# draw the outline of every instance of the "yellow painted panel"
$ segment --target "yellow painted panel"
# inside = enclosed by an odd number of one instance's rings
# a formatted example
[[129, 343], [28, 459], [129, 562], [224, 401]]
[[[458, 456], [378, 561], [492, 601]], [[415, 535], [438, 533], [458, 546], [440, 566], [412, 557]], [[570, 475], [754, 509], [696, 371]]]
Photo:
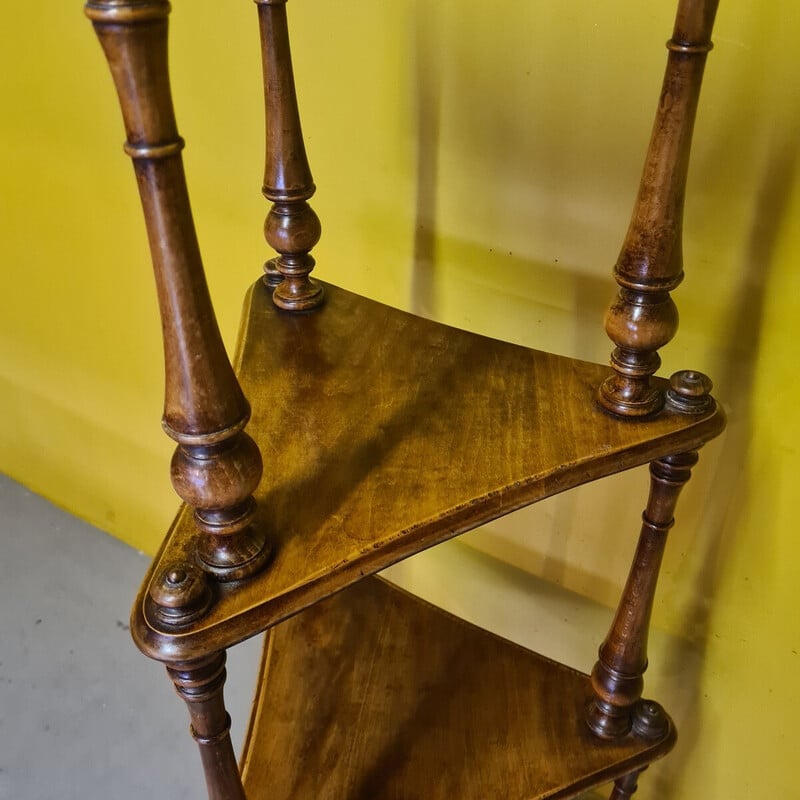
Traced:
[[[335, 4], [321, 0], [291, 0], [289, 12], [308, 151], [319, 190], [313, 202], [325, 226], [316, 254], [319, 275], [378, 299], [500, 338], [602, 361], [610, 351], [600, 320], [614, 287], [609, 274], [626, 226], [658, 93], [673, 3], [546, 1], [539, 2], [455, 0]], [[723, 0], [700, 109], [688, 191], [685, 233], [686, 283], [674, 294], [682, 314], [680, 334], [663, 350], [664, 374], [687, 366], [709, 372], [731, 417], [727, 434], [706, 450], [682, 501], [667, 556], [656, 610], [657, 638], [650, 683], [676, 702], [683, 735], [677, 753], [643, 783], [640, 796], [680, 800], [796, 796], [790, 715], [797, 699], [798, 615], [792, 613], [800, 560], [791, 505], [797, 480], [800, 435], [791, 408], [798, 391], [794, 352], [798, 331], [800, 67], [800, 7], [788, 0], [759, 3]], [[166, 471], [170, 445], [159, 429], [162, 375], [159, 332], [144, 233], [129, 164], [121, 152], [122, 127], [102, 55], [77, 3], [15, 4], [6, 9], [2, 70], [0, 233], [0, 469], [134, 545], [153, 551], [175, 507]], [[231, 346], [243, 291], [268, 256], [260, 230], [266, 206], [260, 195], [263, 132], [255, 12], [251, 3], [174, 0], [171, 53], [175, 99], [202, 248], [225, 339]], [[615, 603], [636, 533], [647, 477], [638, 471], [523, 511], [466, 538], [469, 544], [604, 607]]]

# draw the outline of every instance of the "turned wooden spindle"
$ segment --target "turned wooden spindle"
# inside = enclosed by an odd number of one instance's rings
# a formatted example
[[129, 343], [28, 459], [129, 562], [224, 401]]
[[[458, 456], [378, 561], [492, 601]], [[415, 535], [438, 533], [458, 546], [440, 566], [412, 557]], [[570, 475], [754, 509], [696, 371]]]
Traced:
[[223, 690], [226, 677], [225, 662], [225, 653], [221, 652], [193, 662], [167, 665], [167, 671], [175, 686], [178, 695], [186, 702], [191, 720], [190, 732], [198, 744], [205, 775], [209, 800], [246, 800], [230, 736], [231, 721], [224, 704]]
[[674, 525], [674, 511], [681, 490], [691, 476], [691, 469], [698, 461], [698, 453], [692, 451], [653, 461], [650, 467], [651, 478], [649, 495], [637, 549], [610, 631], [600, 649], [591, 677], [594, 696], [587, 713], [587, 721], [594, 734], [605, 739], [613, 739], [628, 734], [633, 726], [634, 732], [646, 738], [658, 738], [667, 731], [666, 719], [658, 705], [651, 701], [640, 701], [643, 688], [643, 675], [647, 667], [647, 646], [649, 626], [659, 571], [669, 530]]
[[644, 770], [637, 770], [626, 775], [616, 780], [611, 794], [609, 800], [629, 800], [638, 789], [638, 778]]
[[177, 131], [167, 70], [167, 17], [171, 6], [164, 0], [90, 0], [85, 8], [106, 55], [118, 93], [127, 135], [124, 149], [133, 161], [149, 238], [163, 330], [166, 387], [163, 428], [178, 444], [171, 466], [171, 478], [177, 494], [194, 510], [198, 530], [197, 559], [203, 568], [222, 580], [240, 579], [260, 569], [268, 554], [263, 535], [249, 527], [255, 509], [252, 496], [263, 471], [258, 447], [243, 430], [251, 413], [224, 349], [207, 287], [192, 218], [181, 155], [183, 141]]
[[658, 350], [672, 339], [678, 328], [678, 311], [670, 295], [683, 279], [682, 242], [682, 225], [684, 198], [692, 135], [707, 53], [712, 49], [711, 36], [718, 0], [680, 0], [673, 37], [667, 44], [669, 55], [657, 113], [631, 222], [613, 273], [621, 290], [606, 316], [606, 332], [616, 346], [610, 359], [615, 373], [600, 386], [598, 394], [600, 404], [610, 412], [624, 416], [642, 416], [658, 411], [664, 403], [663, 394], [649, 381], [660, 365]]
[[279, 255], [265, 264], [265, 281], [274, 288], [273, 301], [280, 308], [290, 311], [307, 311], [320, 305], [323, 300], [323, 288], [308, 277], [316, 262], [309, 252], [320, 239], [321, 227], [318, 217], [307, 201], [314, 195], [315, 188], [304, 146], [293, 74], [285, 0], [255, 0], [258, 7], [262, 54], [266, 125], [266, 149], [263, 194], [273, 204], [265, 220], [264, 230], [266, 241]]

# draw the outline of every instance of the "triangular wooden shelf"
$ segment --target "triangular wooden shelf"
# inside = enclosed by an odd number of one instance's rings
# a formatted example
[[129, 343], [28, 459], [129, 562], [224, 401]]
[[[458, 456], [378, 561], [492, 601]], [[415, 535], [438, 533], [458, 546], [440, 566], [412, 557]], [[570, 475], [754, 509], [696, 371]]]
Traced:
[[158, 659], [173, 653], [179, 639], [182, 658], [232, 645], [391, 563], [539, 499], [662, 456], [698, 447], [721, 431], [725, 420], [718, 408], [697, 416], [668, 410], [645, 420], [617, 419], [600, 409], [594, 400], [597, 387], [610, 371], [605, 367], [509, 344], [425, 320], [327, 284], [325, 306], [308, 314], [289, 314], [275, 309], [268, 289], [259, 281], [246, 299], [236, 367], [253, 412], [248, 430], [261, 448], [265, 465], [256, 523], [266, 530], [274, 546], [273, 560], [261, 574], [234, 586], [221, 584], [209, 613], [179, 633], [159, 632], [147, 594], [149, 579], [167, 565], [193, 557], [195, 528], [185, 508], [170, 532], [144, 584], [134, 614], [134, 633], [141, 648]]
[[[678, 314], [669, 294], [682, 280], [681, 231], [690, 142], [717, 0], [679, 2], [664, 84], [633, 216], [613, 274], [621, 290], [606, 319], [614, 369], [490, 339], [421, 318], [308, 278], [321, 224], [308, 202], [315, 190], [303, 142], [291, 61], [285, 0], [257, 0], [267, 119], [263, 194], [272, 204], [264, 225], [265, 240], [279, 255], [266, 264], [275, 294], [260, 280], [247, 295], [235, 366], [241, 393], [216, 326], [193, 225], [167, 71], [167, 0], [89, 0], [86, 7], [105, 52], [117, 88], [145, 215], [159, 298], [166, 364], [165, 430], [180, 445], [172, 462], [173, 485], [188, 506], [180, 511], [146, 577], [133, 609], [131, 632], [142, 652], [164, 663], [190, 714], [211, 800], [562, 800], [613, 779], [615, 800], [631, 797], [640, 770], [668, 751], [676, 739], [672, 724], [655, 704], [639, 703], [649, 620], [661, 557], [680, 489], [689, 478], [698, 448], [722, 431], [725, 417], [709, 395], [710, 382], [700, 373], [679, 375], [663, 409], [666, 381], [650, 377], [660, 362], [656, 351], [676, 334]], [[650, 495], [630, 577], [590, 678], [429, 606], [372, 575], [386, 566], [545, 497], [647, 462], [652, 463]], [[225, 648], [268, 629], [262, 677], [240, 775], [233, 754], [223, 697]], [[247, 397], [253, 410], [247, 429], [264, 458], [263, 480], [256, 448], [241, 432], [248, 420]]]
[[566, 798], [644, 766], [669, 751], [676, 738], [672, 727], [658, 740], [649, 742], [630, 735], [614, 743], [597, 740], [584, 722], [584, 709], [592, 693], [588, 676], [511, 643], [436, 608], [377, 578], [368, 578], [269, 631], [251, 725], [242, 756], [242, 772], [248, 800], [461, 800]]

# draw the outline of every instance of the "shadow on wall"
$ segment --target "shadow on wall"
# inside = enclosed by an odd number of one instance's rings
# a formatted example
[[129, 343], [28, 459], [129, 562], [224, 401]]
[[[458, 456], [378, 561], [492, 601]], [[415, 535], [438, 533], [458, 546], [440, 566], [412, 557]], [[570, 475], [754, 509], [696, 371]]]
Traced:
[[[800, 127], [800, 106], [792, 114], [792, 125], [778, 129], [765, 155], [759, 187], [753, 198], [752, 223], [744, 250], [741, 281], [731, 312], [727, 340], [736, 344], [728, 359], [719, 365], [717, 375], [720, 397], [732, 398], [728, 430], [717, 456], [718, 462], [709, 496], [730, 496], [732, 500], [729, 508], [709, 507], [706, 512], [711, 524], [704, 522], [700, 525], [714, 534], [697, 542], [702, 567], [694, 582], [694, 602], [685, 609], [682, 627], [691, 638], [675, 641], [675, 649], [668, 654], [667, 672], [677, 674], [685, 663], [703, 664], [709, 633], [708, 626], [718, 583], [725, 570], [727, 554], [730, 550], [739, 512], [751, 492], [749, 472], [744, 468], [748, 461], [753, 414], [752, 401], [766, 290], [776, 264], [774, 258], [780, 230], [785, 220], [791, 191], [796, 176]], [[680, 710], [682, 719], [681, 736], [688, 744], [677, 751], [677, 758], [686, 762], [703, 723], [699, 675], [693, 675], [693, 698], [686, 694], [687, 706]], [[660, 790], [664, 798], [672, 797], [673, 778], [682, 772], [680, 762], [674, 771], [663, 774]], [[770, 515], [776, 505], [770, 502], [760, 505], [764, 530], [772, 530]]]
[[[602, 187], [604, 168], [589, 174], [584, 199], [575, 191], [580, 171], [562, 154], [573, 142], [562, 142], [563, 130], [543, 136], [540, 148], [532, 135], [538, 127], [548, 127], [548, 109], [558, 106], [543, 79], [537, 89], [532, 62], [506, 59], [525, 75], [511, 95], [489, 90], [480, 66], [487, 53], [476, 55], [470, 29], [460, 39], [451, 17], [455, 14], [447, 3], [434, 7], [418, 4], [412, 33], [414, 102], [416, 113], [416, 212], [414, 216], [414, 246], [410, 285], [410, 306], [416, 313], [510, 341], [595, 360], [607, 358], [610, 346], [601, 331], [602, 317], [617, 287], [609, 275], [618, 241], [612, 226], [598, 223], [598, 214], [580, 215], [578, 207], [601, 208], [604, 216], [610, 207]], [[575, 149], [584, 150], [585, 126], [571, 126], [567, 120], [562, 127], [574, 128]], [[520, 92], [535, 94], [525, 107], [513, 108]], [[635, 183], [621, 189], [617, 204], [628, 203]], [[602, 255], [598, 258], [597, 236], [591, 233], [596, 228], [610, 231], [602, 237]], [[459, 194], [459, 181], [473, 189]], [[584, 154], [580, 160], [585, 165], [592, 156]]]
[[[417, 155], [415, 227], [413, 237], [413, 260], [410, 291], [410, 311], [432, 319], [436, 319], [435, 290], [435, 273], [436, 195], [438, 175], [438, 156], [441, 104], [441, 72], [436, 63], [435, 25], [429, 24], [430, 17], [426, 12], [422, 2], [418, 2], [415, 16], [414, 43], [414, 80], [417, 121]], [[438, 12], [435, 5], [432, 12], [435, 18]]]
[[[535, 42], [522, 57], [510, 41], [471, 60], [478, 43], [471, 28], [451, 23], [447, 2], [434, 10], [418, 5], [414, 35], [417, 121], [417, 207], [410, 305], [418, 313], [511, 341], [592, 360], [606, 361], [611, 348], [602, 331], [601, 318], [616, 288], [609, 272], [626, 227], [665, 59], [652, 42], [645, 45], [658, 54], [660, 66], [644, 76], [649, 88], [635, 101], [624, 83], [631, 64], [608, 64], [595, 75], [575, 75], [575, 105], [547, 87], [554, 70], [570, 70], [567, 53], [563, 65], [537, 63]], [[662, 798], [675, 797], [674, 780], [699, 737], [702, 721], [701, 682], [710, 611], [736, 528], [736, 512], [750, 491], [745, 469], [751, 432], [752, 396], [765, 293], [774, 263], [774, 251], [796, 173], [800, 110], [797, 97], [772, 85], [783, 97], [746, 96], [750, 54], [715, 83], [710, 120], [703, 122], [705, 97], [701, 97], [695, 155], [688, 186], [686, 260], [689, 287], [675, 296], [686, 317], [661, 374], [692, 365], [710, 372], [730, 418], [728, 432], [701, 461], [679, 507], [679, 518], [695, 524], [675, 527], [662, 575], [656, 622], [676, 635], [658, 672], [681, 677], [673, 697], [663, 698], [680, 725], [681, 743], [668, 771], [655, 771], [649, 791]], [[474, 547], [607, 605], [615, 605], [633, 548], [639, 510], [621, 516], [631, 490], [646, 498], [646, 480], [640, 472], [611, 483], [551, 499], [491, 525], [467, 539]], [[495, 59], [490, 75], [503, 89], [492, 92], [480, 70], [487, 57]], [[576, 38], [603, 51], [602, 33], [593, 41], [580, 25]], [[733, 41], [726, 59], [742, 55]], [[652, 98], [653, 106], [641, 111], [641, 97]], [[762, 30], [756, 40], [769, 41], [768, 31]], [[768, 52], [759, 68], [768, 71]], [[587, 97], [596, 88], [603, 97]]]

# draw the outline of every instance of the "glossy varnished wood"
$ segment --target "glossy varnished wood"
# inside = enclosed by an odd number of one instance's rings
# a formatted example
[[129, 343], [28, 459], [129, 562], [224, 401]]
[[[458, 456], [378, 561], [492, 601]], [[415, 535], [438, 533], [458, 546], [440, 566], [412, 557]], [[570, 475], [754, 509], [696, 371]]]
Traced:
[[265, 165], [262, 192], [272, 205], [265, 221], [264, 230], [266, 241], [280, 254], [265, 264], [265, 279], [274, 288], [273, 301], [282, 309], [290, 311], [307, 311], [321, 305], [324, 296], [321, 285], [310, 279], [309, 274], [316, 263], [310, 251], [321, 237], [321, 223], [308, 201], [316, 191], [304, 146], [292, 67], [286, 6], [286, 0], [256, 0], [261, 41], [266, 130]]
[[[659, 350], [677, 331], [677, 314], [669, 293], [682, 279], [681, 224], [690, 139], [717, 0], [680, 0], [659, 108], [633, 218], [614, 273], [621, 291], [606, 320], [615, 370], [500, 342], [427, 321], [308, 278], [321, 224], [308, 204], [315, 188], [305, 154], [290, 54], [286, 0], [258, 0], [267, 124], [264, 194], [272, 203], [265, 226], [266, 241], [279, 253], [246, 300], [234, 375], [216, 326], [193, 226], [167, 76], [167, 0], [90, 0], [86, 8], [106, 54], [117, 89], [148, 228], [163, 325], [166, 360], [165, 430], [179, 443], [172, 464], [172, 482], [185, 504], [145, 579], [132, 614], [132, 634], [142, 651], [163, 662], [188, 708], [212, 800], [244, 800], [245, 792], [232, 751], [223, 696], [225, 647], [271, 627], [243, 768], [248, 800], [563, 798], [614, 779], [613, 800], [632, 797], [640, 772], [675, 743], [673, 724], [656, 703], [641, 700], [649, 621], [663, 549], [677, 497], [701, 446], [725, 425], [705, 375], [690, 371], [658, 379]], [[472, 627], [369, 576], [384, 566], [541, 498], [651, 461], [651, 493], [628, 582], [591, 678]]]
[[220, 652], [194, 662], [182, 663], [172, 663], [167, 670], [178, 694], [186, 703], [191, 720], [190, 731], [198, 746], [207, 780], [209, 800], [248, 800], [245, 795], [230, 738], [231, 721], [224, 704], [223, 689], [226, 677], [225, 662], [225, 652]]
[[671, 725], [660, 740], [647, 742], [628, 735], [614, 743], [597, 741], [583, 721], [583, 709], [592, 693], [588, 676], [519, 647], [429, 605], [376, 578], [369, 578], [272, 630], [268, 637], [253, 719], [242, 760], [243, 779], [249, 800], [454, 800], [564, 798], [629, 773], [666, 753], [675, 741]]
[[[275, 544], [274, 558], [265, 571], [243, 584], [216, 587], [216, 599], [207, 615], [178, 634], [162, 634], [147, 599], [148, 581], [134, 611], [134, 633], [140, 646], [154, 658], [192, 658], [229, 645], [292, 614], [370, 572], [526, 504], [590, 480], [703, 444], [722, 429], [725, 419], [713, 403], [705, 414], [686, 414], [667, 409], [648, 421], [617, 419], [594, 404], [595, 388], [609, 370], [605, 367], [507, 344], [422, 319], [328, 285], [326, 305], [311, 314], [297, 315], [276, 310], [264, 285], [257, 283], [246, 302], [238, 362], [240, 381], [254, 408], [250, 429], [271, 468], [270, 483], [258, 489], [258, 524]], [[153, 566], [156, 574], [166, 565], [191, 555], [193, 531], [188, 514], [181, 514]]]
[[[647, 652], [648, 634], [657, 581], [669, 531], [674, 524], [674, 513], [680, 492], [690, 478], [692, 468], [699, 459], [695, 451], [658, 459], [650, 464], [651, 482], [650, 496], [644, 512], [639, 542], [613, 624], [599, 652], [599, 658], [592, 672], [592, 680], [595, 697], [587, 712], [587, 722], [595, 734], [603, 738], [614, 738], [626, 734], [635, 722], [633, 710], [641, 696], [644, 684], [643, 676], [648, 664]], [[660, 709], [653, 707], [646, 724], [657, 724]]]
[[[198, 560], [205, 570], [221, 580], [235, 580], [261, 569], [269, 553], [264, 537], [250, 526], [254, 510], [253, 492], [262, 474], [262, 459], [253, 441], [244, 431], [251, 411], [227, 357], [210, 299], [192, 216], [181, 154], [184, 145], [174, 115], [167, 64], [167, 40], [169, 4], [166, 0], [91, 0], [84, 7], [104, 50], [117, 91], [127, 136], [124, 148], [133, 161], [149, 240], [162, 325], [165, 362], [165, 399], [162, 423], [166, 433], [178, 443], [169, 472], [177, 494], [195, 511], [196, 545], [188, 560]], [[183, 585], [163, 581], [155, 596], [168, 599], [174, 619]]]
[[606, 315], [605, 330], [616, 346], [610, 359], [615, 371], [598, 389], [599, 402], [611, 412], [624, 416], [641, 416], [653, 413], [663, 405], [664, 397], [657, 384], [650, 379], [662, 363], [657, 351], [674, 337], [678, 328], [678, 311], [670, 295], [683, 279], [682, 233], [684, 200], [692, 138], [706, 59], [712, 47], [711, 38], [718, 0], [679, 0], [673, 34], [667, 45], [669, 53], [653, 130], [629, 227], [613, 272], [621, 291]]

